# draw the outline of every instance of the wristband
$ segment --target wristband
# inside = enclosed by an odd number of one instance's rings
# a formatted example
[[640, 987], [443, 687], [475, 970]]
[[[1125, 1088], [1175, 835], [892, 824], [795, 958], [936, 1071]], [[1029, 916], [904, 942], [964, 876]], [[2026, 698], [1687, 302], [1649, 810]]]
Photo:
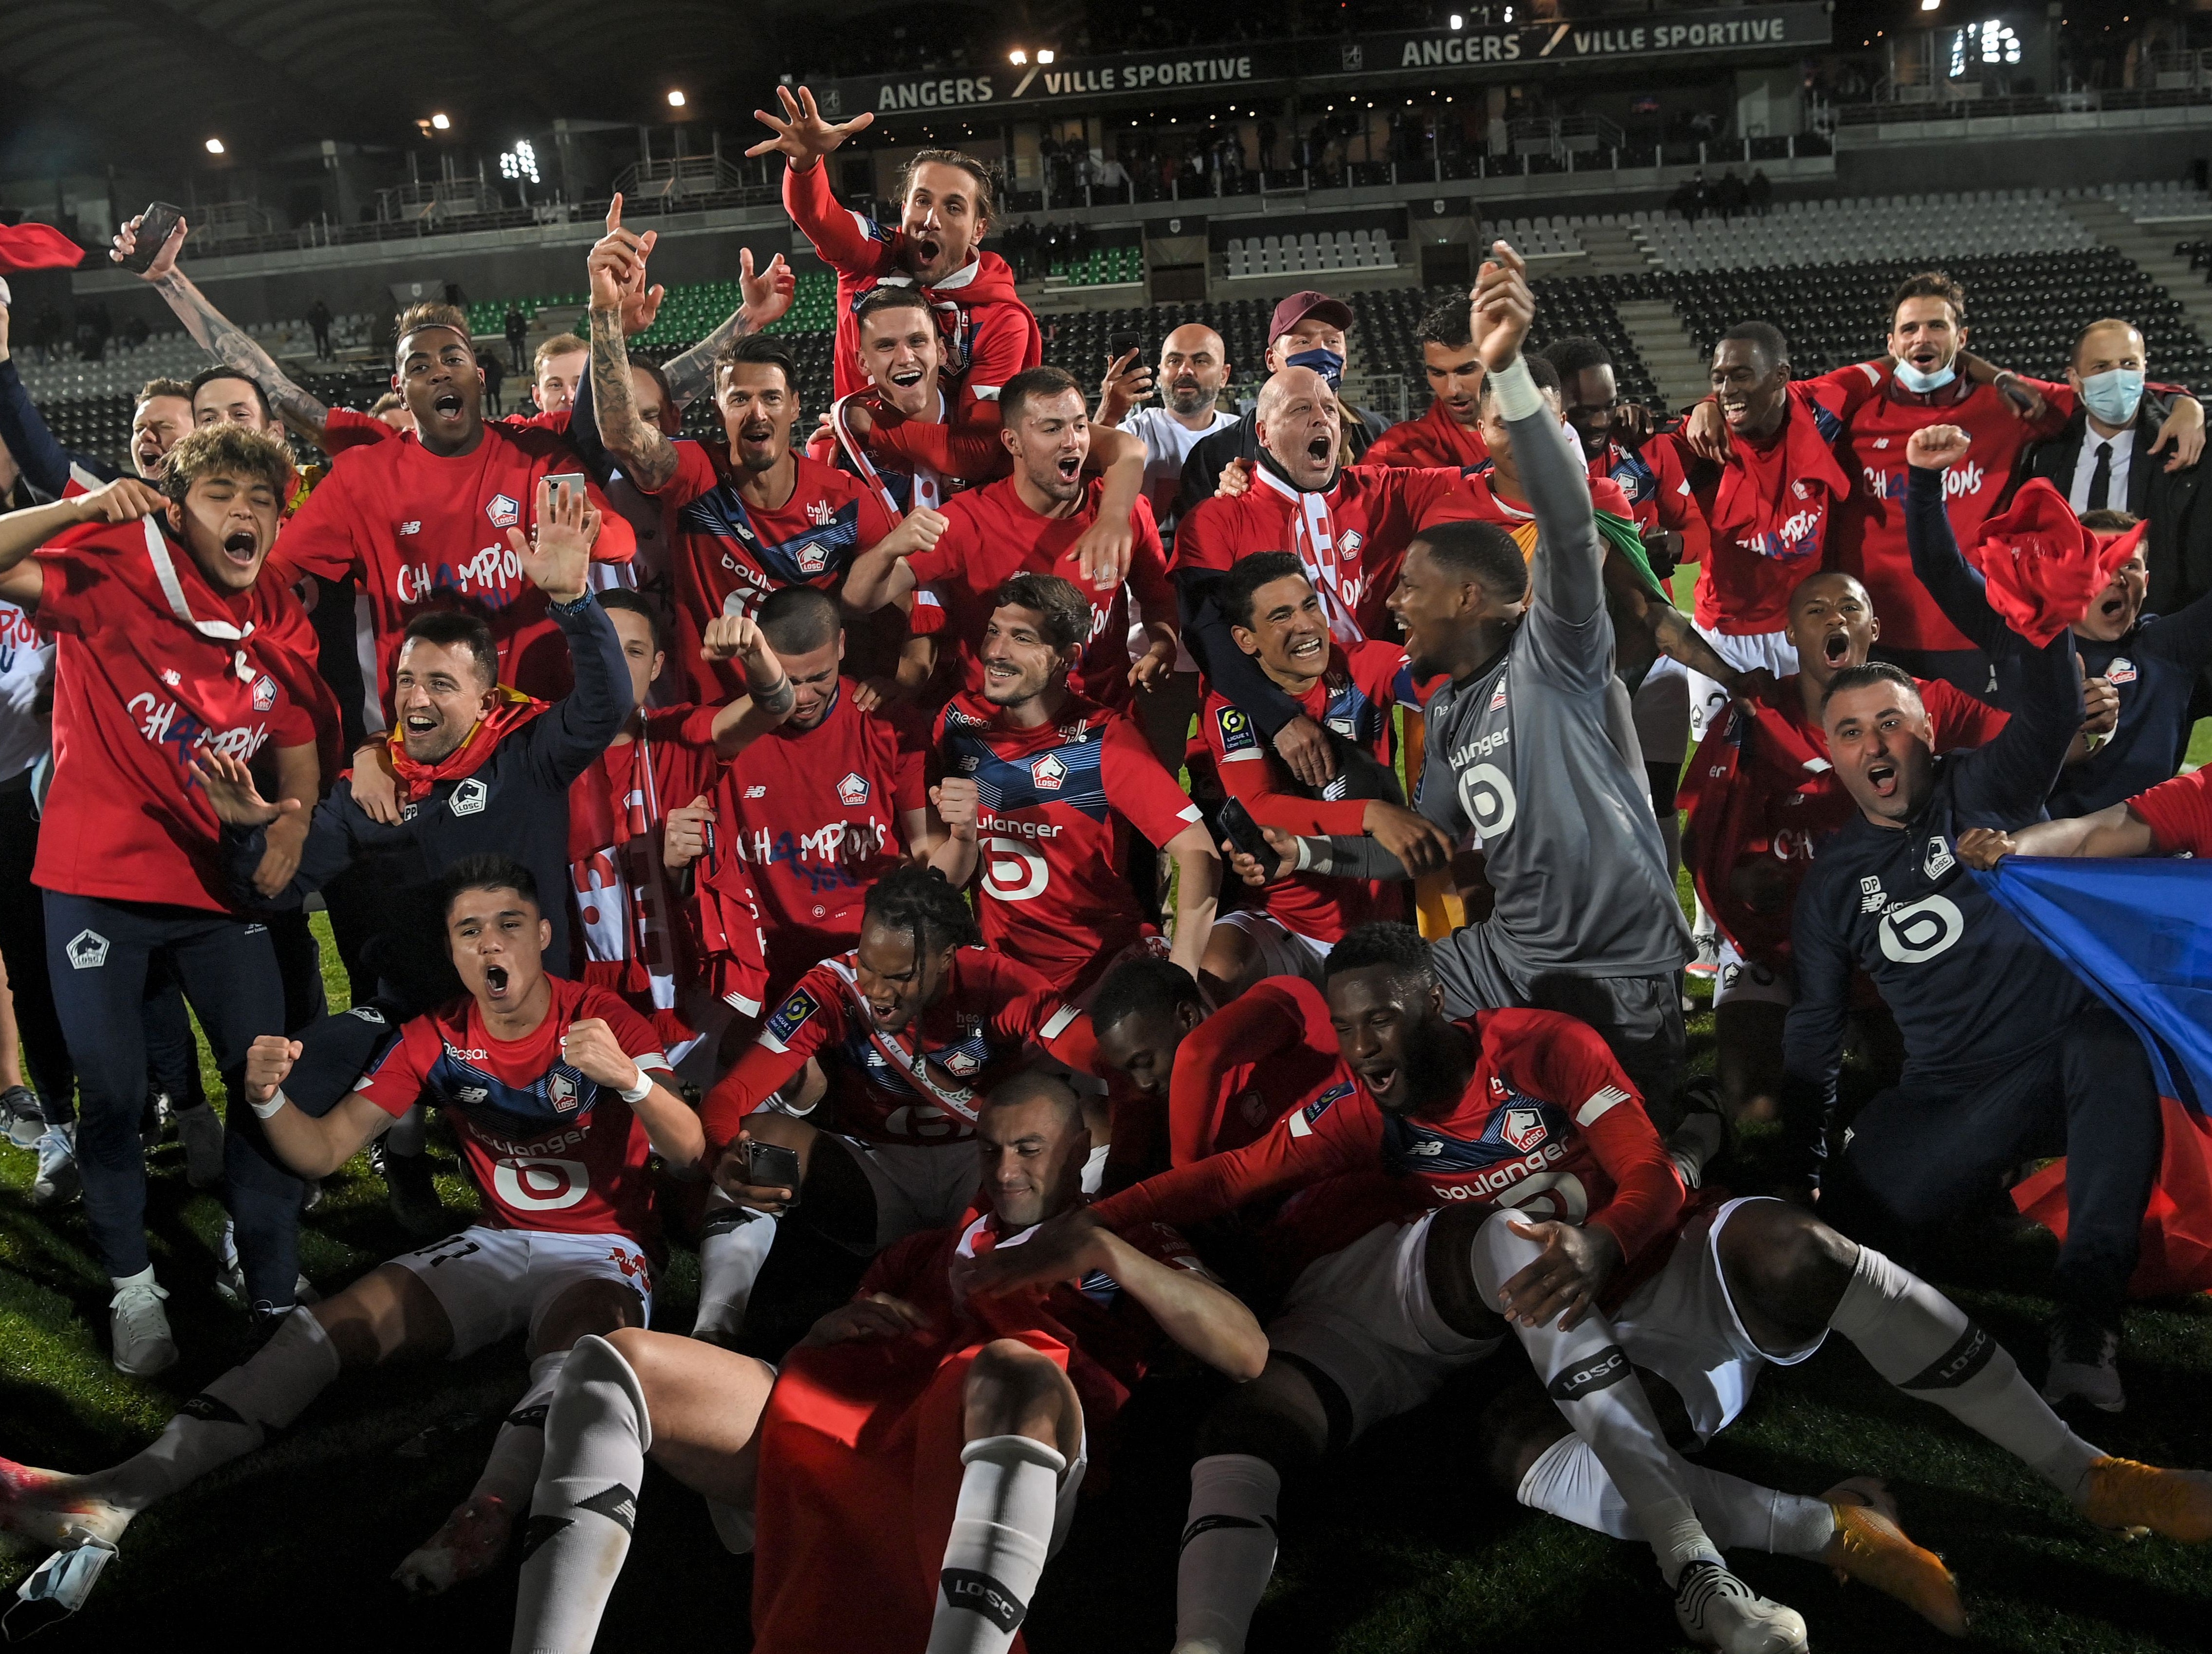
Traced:
[[571, 617], [579, 615], [592, 604], [594, 593], [587, 588], [574, 599], [566, 602], [552, 599], [549, 594], [549, 607], [554, 613]]
[[641, 1067], [636, 1070], [638, 1078], [634, 1086], [622, 1090], [619, 1094], [626, 1104], [634, 1105], [642, 1100], [652, 1090], [655, 1082], [650, 1077]]
[[249, 1106], [257, 1117], [264, 1121], [270, 1118], [287, 1106], [288, 1098], [280, 1086], [266, 1104], [252, 1103], [249, 1099]]
[[1509, 421], [1528, 417], [1545, 411], [1545, 404], [1523, 358], [1517, 356], [1506, 368], [1490, 373], [1489, 380], [1502, 415]]

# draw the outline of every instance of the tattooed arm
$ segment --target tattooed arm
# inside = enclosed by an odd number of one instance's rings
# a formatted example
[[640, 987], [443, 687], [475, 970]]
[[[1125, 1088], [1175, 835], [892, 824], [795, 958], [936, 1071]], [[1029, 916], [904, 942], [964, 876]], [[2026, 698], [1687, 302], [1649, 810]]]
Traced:
[[610, 208], [606, 234], [594, 246], [586, 262], [590, 294], [590, 392], [593, 417], [601, 443], [637, 486], [647, 492], [657, 492], [674, 477], [678, 461], [675, 447], [663, 432], [642, 418], [636, 404], [622, 320], [625, 295], [643, 287], [646, 259], [656, 234], [651, 231], [641, 236], [620, 228], [621, 199], [617, 195]]
[[683, 408], [712, 390], [713, 364], [716, 356], [735, 340], [766, 328], [789, 309], [795, 290], [795, 274], [779, 252], [757, 275], [751, 249], [740, 248], [742, 307], [693, 348], [665, 363], [662, 370], [677, 407]]
[[[296, 384], [245, 331], [222, 314], [189, 278], [176, 268], [176, 257], [190, 227], [181, 219], [142, 277], [160, 292], [195, 342], [218, 361], [238, 370], [260, 386], [271, 407], [290, 428], [321, 446], [330, 409]], [[121, 226], [110, 256], [118, 263], [131, 253], [141, 219], [136, 217]]]

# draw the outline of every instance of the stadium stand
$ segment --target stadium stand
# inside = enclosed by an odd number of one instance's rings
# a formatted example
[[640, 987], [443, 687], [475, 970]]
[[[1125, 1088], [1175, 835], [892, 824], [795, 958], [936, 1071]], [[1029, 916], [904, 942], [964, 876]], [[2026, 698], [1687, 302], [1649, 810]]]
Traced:
[[1709, 216], [1691, 222], [1675, 216], [1656, 216], [1632, 224], [1631, 234], [1662, 268], [1698, 271], [1762, 266], [1819, 266], [1894, 258], [1929, 260], [1968, 255], [2082, 250], [2095, 245], [2087, 228], [2063, 212], [2057, 198], [2014, 191], [1964, 195], [1913, 195], [1786, 204], [1770, 215], [1724, 220]]
[[[1531, 337], [1538, 349], [1561, 337], [1587, 336], [1603, 343], [1613, 357], [1617, 381], [1624, 398], [1654, 404], [1660, 397], [1613, 306], [1604, 277], [1571, 277], [1536, 281], [1539, 315]], [[1359, 292], [1348, 295], [1356, 316], [1354, 337], [1370, 373], [1404, 372], [1415, 382], [1408, 414], [1417, 417], [1431, 400], [1419, 366], [1422, 355], [1418, 332], [1419, 319], [1431, 306], [1454, 295], [1455, 289], [1439, 288]]]

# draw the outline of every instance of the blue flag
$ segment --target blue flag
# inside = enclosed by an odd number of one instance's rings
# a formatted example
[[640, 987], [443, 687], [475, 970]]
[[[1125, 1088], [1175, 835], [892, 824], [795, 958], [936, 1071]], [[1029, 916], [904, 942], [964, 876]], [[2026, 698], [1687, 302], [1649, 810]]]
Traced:
[[2024, 858], [2011, 855], [1982, 878], [1990, 892], [2137, 1031], [2152, 1059], [2160, 1092], [2202, 1114], [2212, 1113], [2212, 861], [2169, 859], [2116, 860]]

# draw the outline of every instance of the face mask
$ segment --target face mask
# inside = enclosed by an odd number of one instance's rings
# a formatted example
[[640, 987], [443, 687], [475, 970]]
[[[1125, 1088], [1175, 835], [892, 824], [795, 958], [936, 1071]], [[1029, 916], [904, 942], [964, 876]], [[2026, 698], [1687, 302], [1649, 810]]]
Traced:
[[1319, 374], [1334, 390], [1339, 387], [1346, 360], [1341, 354], [1320, 347], [1314, 347], [1286, 357], [1285, 366], [1310, 368]]
[[1894, 370], [1895, 378], [1904, 388], [1914, 393], [1927, 393], [1941, 389], [1954, 381], [1956, 376], [1955, 363], [1949, 363], [1932, 373], [1925, 373], [1904, 362], [1899, 362]]
[[2106, 424], [2118, 427], [2133, 423], [2144, 392], [2145, 378], [2143, 372], [2128, 369], [2113, 369], [2085, 377], [2081, 384], [2081, 397], [2089, 411]]

